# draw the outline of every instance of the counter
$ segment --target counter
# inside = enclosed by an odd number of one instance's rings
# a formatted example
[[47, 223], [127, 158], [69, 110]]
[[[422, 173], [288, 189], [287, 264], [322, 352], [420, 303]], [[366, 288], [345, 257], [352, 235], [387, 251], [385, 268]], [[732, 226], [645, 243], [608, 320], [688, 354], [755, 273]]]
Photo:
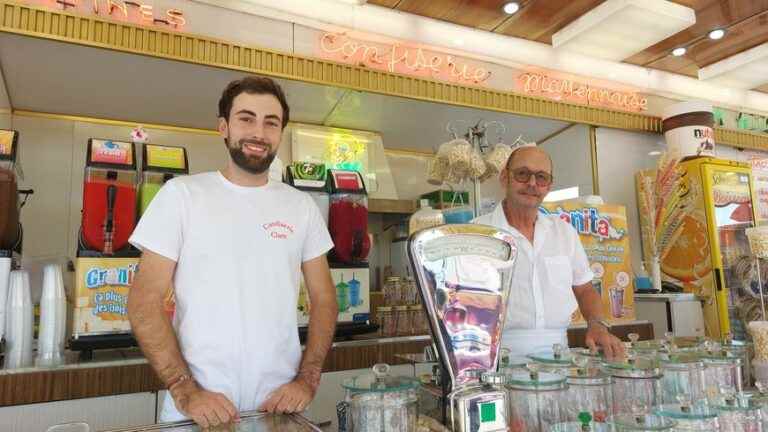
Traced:
[[[56, 367], [43, 368], [35, 367], [0, 371], [0, 407], [67, 400], [146, 392], [156, 392], [164, 388], [139, 349], [127, 349], [95, 351], [92, 360], [81, 360], [76, 352], [66, 351], [64, 364]], [[425, 347], [431, 344], [431, 337], [427, 335], [381, 338], [377, 334], [358, 335], [334, 343], [324, 365], [324, 373], [368, 368], [377, 363], [396, 365], [411, 363], [397, 355], [422, 353]], [[652, 325], [647, 321], [633, 321], [615, 325], [610, 331], [625, 340], [628, 333], [639, 333], [642, 340], [654, 338]], [[569, 345], [575, 347], [584, 347], [585, 325], [575, 325], [568, 331]]]
[[[286, 432], [319, 432], [321, 430], [299, 415], [274, 415], [256, 412], [241, 413], [241, 420], [237, 428], [238, 431], [257, 432], [271, 432], [275, 431]], [[192, 422], [186, 421], [180, 422], [137, 427], [108, 431], [111, 432], [189, 432], [193, 430], [199, 430]]]

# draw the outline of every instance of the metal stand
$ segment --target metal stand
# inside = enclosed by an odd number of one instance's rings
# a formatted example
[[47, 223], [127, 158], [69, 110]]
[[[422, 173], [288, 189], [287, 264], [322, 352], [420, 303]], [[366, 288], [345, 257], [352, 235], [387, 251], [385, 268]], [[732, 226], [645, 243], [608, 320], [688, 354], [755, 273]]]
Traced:
[[[496, 121], [484, 122], [481, 118], [474, 126], [470, 126], [463, 137], [472, 145], [473, 149], [485, 153], [489, 148], [487, 137], [487, 131], [489, 126], [495, 125], [500, 138], [499, 142], [501, 142], [501, 138], [506, 132], [506, 127], [502, 122]], [[478, 218], [481, 204], [481, 183], [473, 178], [473, 206], [474, 216]], [[455, 139], [457, 135], [450, 122], [447, 126], [447, 130], [452, 133]]]

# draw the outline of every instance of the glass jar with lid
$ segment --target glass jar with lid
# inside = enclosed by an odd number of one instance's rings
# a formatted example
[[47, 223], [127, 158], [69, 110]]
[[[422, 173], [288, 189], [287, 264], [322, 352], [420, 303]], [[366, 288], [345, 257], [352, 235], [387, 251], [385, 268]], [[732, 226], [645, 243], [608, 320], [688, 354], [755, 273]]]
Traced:
[[706, 404], [700, 404], [692, 406], [687, 402], [675, 404], [665, 404], [660, 406], [656, 411], [657, 415], [674, 420], [678, 425], [676, 430], [685, 431], [708, 431], [715, 432], [719, 431], [720, 426], [718, 418], [718, 412], [710, 407]]
[[396, 331], [396, 327], [397, 323], [395, 319], [395, 315], [392, 307], [390, 306], [377, 307], [377, 314], [379, 322], [379, 335], [383, 337], [391, 337], [395, 335]]
[[549, 430], [553, 425], [564, 422], [565, 418], [566, 393], [567, 389], [566, 378], [561, 374], [538, 371], [539, 365], [529, 364], [527, 369], [508, 369], [505, 378], [505, 385], [507, 390], [510, 409], [510, 432], [532, 432]]
[[[656, 358], [640, 357], [636, 358], [630, 353], [624, 361], [616, 362], [609, 362], [604, 364], [604, 371], [612, 377], [613, 415], [630, 414], [635, 413], [637, 407], [643, 407], [647, 410], [661, 402], [661, 383], [662, 373]], [[644, 415], [650, 412], [643, 412]]]
[[398, 276], [391, 276], [386, 279], [384, 286], [384, 302], [386, 306], [395, 306], [401, 304], [402, 292], [402, 279]]
[[759, 382], [755, 384], [758, 386], [758, 391], [754, 392], [747, 392], [743, 393], [748, 397], [748, 402], [749, 406], [757, 409], [760, 414], [763, 432], [768, 431], [768, 388], [763, 383]]
[[611, 427], [612, 432], [641, 432], [664, 431], [674, 431], [678, 423], [674, 420], [656, 415], [648, 414], [622, 414], [609, 417], [606, 423]]
[[731, 393], [726, 391], [721, 395], [719, 399], [712, 404], [719, 414], [720, 431], [731, 432], [758, 432], [764, 430], [763, 421], [763, 409], [754, 402], [750, 403], [750, 395], [743, 393]]
[[382, 431], [403, 432], [417, 431], [418, 409], [418, 389], [420, 385], [419, 381], [413, 378], [389, 376], [390, 367], [386, 364], [377, 364], [372, 369], [373, 373], [346, 379], [342, 385], [346, 392], [345, 400], [339, 404], [339, 423], [346, 425], [349, 432], [378, 432]]
[[737, 393], [742, 392], [742, 362], [741, 357], [737, 357], [733, 353], [718, 347], [711, 347], [702, 353], [702, 358], [705, 367], [704, 372], [704, 387], [707, 398], [712, 401], [716, 399], [724, 389]]
[[676, 352], [671, 354], [664, 354], [660, 356], [660, 360], [663, 376], [661, 381], [662, 387], [662, 403], [667, 404], [672, 404], [677, 403], [679, 395], [687, 395], [694, 404], [706, 398], [704, 387], [704, 364], [699, 355], [694, 352]]
[[735, 340], [730, 337], [726, 337], [721, 346], [722, 350], [726, 351], [733, 357], [741, 359], [741, 373], [742, 389], [750, 388], [752, 386], [751, 369], [751, 361], [754, 354], [753, 351], [753, 346], [751, 342], [740, 340]]
[[394, 306], [394, 312], [396, 323], [396, 330], [395, 332], [397, 336], [407, 336], [411, 334], [411, 315], [408, 306]]
[[566, 370], [568, 389], [566, 395], [565, 415], [567, 421], [576, 421], [584, 413], [588, 413], [592, 421], [600, 423], [605, 422], [611, 411], [612, 406], [611, 377], [598, 368], [588, 367], [588, 358], [580, 357], [576, 360], [579, 365]]
[[427, 324], [426, 315], [422, 306], [418, 305], [408, 306], [411, 328], [410, 334], [415, 335], [424, 335], [429, 334], [429, 330]]

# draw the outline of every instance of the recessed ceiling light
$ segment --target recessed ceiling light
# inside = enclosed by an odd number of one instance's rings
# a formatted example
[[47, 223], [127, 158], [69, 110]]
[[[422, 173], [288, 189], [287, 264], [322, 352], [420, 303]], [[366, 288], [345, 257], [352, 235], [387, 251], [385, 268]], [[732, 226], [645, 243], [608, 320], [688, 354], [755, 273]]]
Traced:
[[657, 150], [652, 151], [648, 152], [648, 156], [653, 156], [651, 157], [659, 156], [663, 153], [662, 152]]
[[518, 12], [520, 8], [520, 6], [518, 2], [508, 2], [503, 6], [503, 10], [506, 14], [510, 15], [514, 14]]
[[676, 48], [671, 52], [673, 56], [679, 57], [685, 55], [687, 51], [688, 50], [684, 47], [679, 47], [677, 48]]
[[724, 36], [726, 32], [724, 29], [716, 29], [709, 32], [708, 37], [713, 40], [718, 40], [724, 37]]

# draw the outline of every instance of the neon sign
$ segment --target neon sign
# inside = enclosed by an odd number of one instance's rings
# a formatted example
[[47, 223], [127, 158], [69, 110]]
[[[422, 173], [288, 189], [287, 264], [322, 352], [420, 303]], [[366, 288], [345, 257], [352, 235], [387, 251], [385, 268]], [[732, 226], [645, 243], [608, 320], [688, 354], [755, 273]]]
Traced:
[[159, 26], [169, 29], [178, 30], [186, 25], [186, 17], [181, 10], [172, 8], [166, 9], [159, 9], [150, 4], [141, 1], [121, 0], [25, 0], [24, 3], [36, 6], [65, 11], [93, 15], [106, 16], [117, 21], [143, 25]]
[[621, 91], [598, 87], [564, 78], [558, 78], [547, 73], [526, 72], [519, 75], [516, 79], [516, 87], [518, 91], [559, 101], [570, 102], [585, 105], [628, 111], [639, 112], [647, 110], [649, 101], [638, 93]]
[[409, 47], [400, 43], [392, 44], [376, 44], [352, 38], [344, 33], [325, 33], [320, 37], [319, 44], [320, 57], [331, 60], [392, 72], [444, 81], [477, 85], [485, 83], [491, 77], [491, 72], [486, 69], [463, 62], [451, 55], [431, 51], [418, 47]]

